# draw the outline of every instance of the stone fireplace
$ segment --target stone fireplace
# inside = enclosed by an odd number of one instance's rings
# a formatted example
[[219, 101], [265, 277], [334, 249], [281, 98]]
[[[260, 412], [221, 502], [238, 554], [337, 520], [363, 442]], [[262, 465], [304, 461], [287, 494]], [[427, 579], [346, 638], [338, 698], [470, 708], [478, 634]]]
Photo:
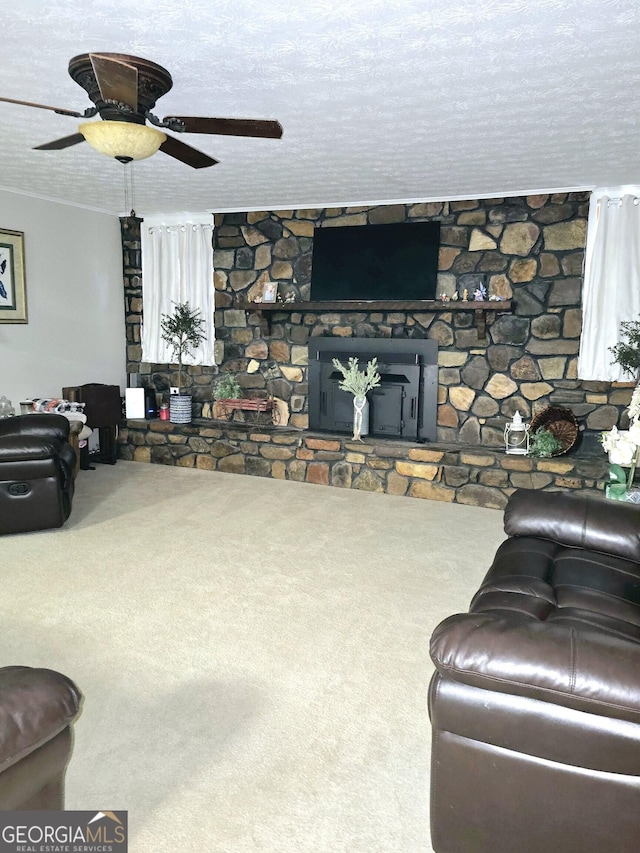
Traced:
[[[249, 428], [236, 434], [211, 421], [200, 421], [179, 435], [152, 423], [148, 442], [143, 426], [123, 430], [122, 447], [126, 457], [385, 491], [500, 506], [512, 488], [598, 488], [603, 454], [597, 442], [598, 433], [618, 422], [632, 392], [629, 388], [577, 379], [577, 360], [580, 342], [582, 276], [589, 193], [579, 192], [520, 197], [362, 207], [217, 214], [213, 248], [215, 276], [217, 366], [189, 368], [189, 379], [198, 417], [219, 373], [233, 373], [247, 397], [272, 394], [282, 401], [288, 426], [257, 433]], [[341, 311], [309, 303], [314, 227], [357, 226], [435, 219], [442, 223], [437, 295], [472, 294], [480, 283], [509, 307], [486, 313], [486, 333], [473, 310], [457, 310], [452, 302], [419, 309], [376, 305]], [[364, 341], [362, 352], [387, 357], [387, 344], [400, 345], [389, 393], [397, 395], [403, 414], [411, 409], [416, 380], [410, 376], [410, 354], [429, 342], [437, 346], [437, 371], [435, 439], [424, 421], [411, 439], [403, 433], [402, 417], [391, 419], [387, 433], [379, 424], [364, 448], [349, 447], [345, 436], [315, 433], [320, 405], [313, 391], [319, 353], [347, 352], [353, 340]], [[548, 405], [570, 407], [581, 425], [580, 459], [540, 460], [505, 458], [502, 452], [504, 425], [518, 410], [525, 420]], [[139, 220], [123, 219], [123, 234], [128, 373], [138, 372], [161, 396], [176, 382], [168, 365], [141, 363], [140, 325], [143, 309], [140, 282]], [[297, 301], [264, 315], [245, 308], [267, 281], [277, 283], [279, 294]]]

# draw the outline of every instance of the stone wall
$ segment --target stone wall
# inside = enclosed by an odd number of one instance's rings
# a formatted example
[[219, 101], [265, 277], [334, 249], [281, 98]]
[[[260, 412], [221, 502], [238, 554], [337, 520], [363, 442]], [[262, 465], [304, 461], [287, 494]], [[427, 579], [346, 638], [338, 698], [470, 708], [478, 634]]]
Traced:
[[[553, 195], [370, 207], [221, 214], [215, 216], [214, 255], [218, 368], [188, 368], [198, 416], [209, 399], [217, 372], [234, 373], [247, 396], [270, 393], [284, 401], [284, 417], [292, 427], [308, 427], [307, 340], [316, 335], [368, 337], [433, 337], [439, 344], [438, 441], [489, 448], [502, 445], [504, 424], [518, 409], [526, 418], [547, 405], [567, 405], [576, 414], [591, 445], [597, 432], [617, 422], [630, 397], [629, 389], [577, 380], [577, 360], [581, 328], [581, 283], [588, 205], [588, 193], [565, 193]], [[487, 341], [479, 341], [472, 313], [449, 311], [381, 311], [341, 313], [318, 310], [273, 313], [270, 335], [266, 333], [258, 315], [237, 308], [239, 302], [252, 300], [268, 280], [277, 282], [281, 296], [309, 300], [314, 227], [359, 226], [434, 219], [442, 222], [438, 293], [473, 292], [480, 282], [492, 293], [513, 300], [513, 313], [488, 315]], [[166, 366], [140, 363], [139, 329], [142, 305], [139, 287], [139, 221], [123, 219], [129, 372], [141, 371], [161, 394], [176, 380]]]

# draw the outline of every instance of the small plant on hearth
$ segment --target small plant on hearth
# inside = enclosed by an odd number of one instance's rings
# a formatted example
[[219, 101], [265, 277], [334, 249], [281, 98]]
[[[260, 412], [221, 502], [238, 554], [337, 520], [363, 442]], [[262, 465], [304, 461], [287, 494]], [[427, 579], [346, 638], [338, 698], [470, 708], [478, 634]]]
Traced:
[[185, 355], [190, 355], [207, 337], [203, 330], [204, 322], [201, 317], [199, 309], [191, 309], [188, 301], [183, 303], [174, 303], [175, 307], [173, 314], [161, 314], [161, 338], [173, 349], [173, 355], [178, 365], [178, 384], [181, 388], [183, 384], [183, 360]]
[[239, 399], [242, 395], [242, 390], [235, 377], [225, 373], [217, 382], [213, 390], [213, 396], [215, 400], [230, 399]]
[[529, 451], [529, 455], [534, 457], [545, 458], [552, 457], [563, 449], [562, 443], [549, 429], [541, 428], [534, 433], [531, 438]]

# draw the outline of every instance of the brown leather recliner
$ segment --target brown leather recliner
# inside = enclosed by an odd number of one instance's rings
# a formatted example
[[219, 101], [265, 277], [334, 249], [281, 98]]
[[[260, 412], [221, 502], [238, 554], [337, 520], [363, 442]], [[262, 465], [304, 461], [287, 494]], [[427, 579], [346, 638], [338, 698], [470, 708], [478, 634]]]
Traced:
[[499, 548], [492, 566], [472, 602], [470, 612], [449, 617], [436, 628], [431, 641], [431, 654], [436, 670], [431, 683], [429, 701], [432, 726], [431, 803], [432, 846], [437, 853], [636, 853], [640, 847], [640, 506], [587, 496], [519, 490], [512, 495], [505, 511], [505, 530], [509, 538]]
[[80, 692], [69, 678], [52, 670], [16, 666], [0, 668], [0, 810], [60, 810], [64, 808], [64, 783], [67, 765], [72, 751], [72, 737], [71, 726], [78, 715], [82, 699]]
[[0, 534], [17, 533], [63, 526], [71, 511], [74, 488], [75, 451], [69, 442], [70, 423], [63, 415], [34, 413], [0, 420]]

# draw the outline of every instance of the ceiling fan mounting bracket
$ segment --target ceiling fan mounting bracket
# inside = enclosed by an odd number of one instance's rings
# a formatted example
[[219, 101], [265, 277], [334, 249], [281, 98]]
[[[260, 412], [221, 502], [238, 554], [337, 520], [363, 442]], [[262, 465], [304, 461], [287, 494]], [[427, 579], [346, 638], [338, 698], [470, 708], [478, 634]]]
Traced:
[[[93, 107], [87, 108], [81, 114], [77, 114], [77, 117], [86, 118], [90, 118], [96, 115], [99, 111], [97, 107]], [[55, 109], [54, 107], [53, 112], [60, 115], [68, 115], [69, 111], [62, 109]]]
[[108, 99], [102, 102], [98, 102], [101, 109], [103, 104], [104, 107], [115, 108], [119, 112], [123, 114], [131, 114], [136, 113], [131, 106], [119, 101]]
[[151, 112], [147, 112], [146, 117], [150, 123], [157, 127], [169, 129], [170, 131], [181, 133], [186, 132], [186, 126], [184, 122], [175, 117], [166, 117], [165, 119], [161, 120]]
[[122, 102], [108, 99], [103, 101], [99, 100], [96, 105], [96, 109], [94, 113], [98, 112], [103, 120], [118, 121], [124, 121], [134, 124], [145, 125], [145, 115], [132, 109], [132, 107]]

